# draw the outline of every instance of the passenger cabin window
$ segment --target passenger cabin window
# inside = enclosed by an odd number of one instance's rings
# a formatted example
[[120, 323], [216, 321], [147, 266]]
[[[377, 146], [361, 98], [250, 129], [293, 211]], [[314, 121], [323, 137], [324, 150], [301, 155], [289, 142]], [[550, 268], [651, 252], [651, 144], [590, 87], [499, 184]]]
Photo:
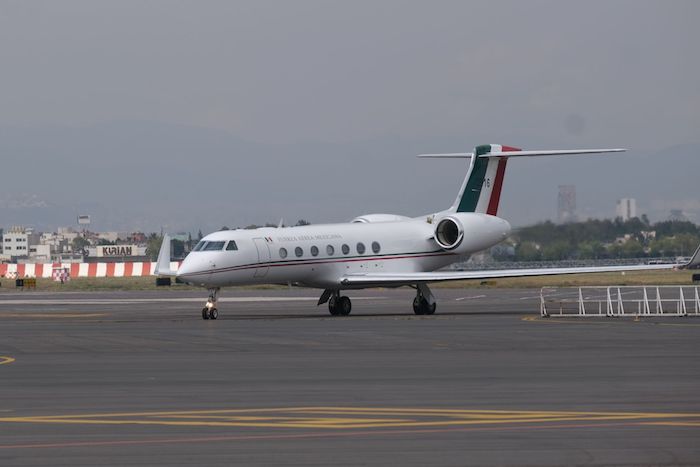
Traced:
[[239, 250], [235, 241], [231, 240], [232, 241], [229, 241], [226, 247], [226, 250], [229, 251], [234, 251]]
[[350, 249], [348, 245], [347, 244], [343, 244], [341, 248], [343, 254], [347, 255], [348, 254], [349, 254]]
[[295, 250], [295, 254], [297, 257], [301, 257], [303, 254], [303, 249], [300, 247], [296, 247]]
[[192, 251], [200, 251], [207, 242], [203, 241], [199, 241], [198, 243]]
[[311, 255], [315, 257], [316, 256], [319, 254], [319, 250], [317, 246], [316, 247], [315, 245], [310, 248]]
[[283, 259], [287, 257], [288, 253], [286, 249], [284, 248], [280, 248], [279, 253], [280, 257], [283, 258]]
[[225, 242], [223, 241], [211, 241], [206, 243], [202, 249], [202, 251], [218, 251], [223, 250]]
[[334, 254], [334, 247], [331, 245], [327, 245], [326, 250], [328, 256], [333, 256]]
[[375, 241], [375, 242], [372, 243], [372, 251], [376, 254], [378, 254], [380, 252], [381, 248], [379, 243]]
[[357, 243], [356, 247], [358, 254], [362, 255], [363, 254], [364, 254], [366, 250], [364, 244], [360, 242], [361, 243]]

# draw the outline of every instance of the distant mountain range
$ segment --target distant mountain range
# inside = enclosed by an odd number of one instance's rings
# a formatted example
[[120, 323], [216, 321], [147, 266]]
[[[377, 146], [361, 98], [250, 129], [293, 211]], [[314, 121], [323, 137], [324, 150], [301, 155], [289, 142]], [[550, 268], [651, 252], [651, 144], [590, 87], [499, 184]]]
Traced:
[[[466, 170], [464, 161], [418, 161], [413, 155], [423, 152], [470, 150], [464, 138], [454, 136], [434, 141], [409, 141], [389, 136], [375, 140], [335, 144], [308, 142], [280, 145], [249, 142], [219, 130], [151, 122], [127, 121], [76, 128], [66, 127], [0, 128], [0, 156], [3, 166], [0, 175], [0, 228], [19, 223], [45, 229], [74, 224], [77, 214], [91, 214], [94, 228], [102, 230], [127, 230], [212, 231], [224, 225], [232, 227], [278, 221], [283, 216], [290, 224], [303, 217], [313, 222], [340, 221], [371, 212], [390, 212], [417, 216], [450, 206]], [[579, 217], [613, 217], [617, 198], [636, 197], [640, 213], [647, 213], [654, 221], [666, 218], [671, 208], [682, 209], [696, 221], [700, 221], [700, 198], [696, 180], [700, 169], [700, 144], [684, 144], [649, 153], [634, 149], [624, 155], [531, 159], [509, 163], [500, 213], [517, 226], [556, 217], [557, 184], [576, 184]], [[558, 147], [544, 141], [535, 148], [544, 149]], [[471, 146], [485, 141], [471, 141]]]

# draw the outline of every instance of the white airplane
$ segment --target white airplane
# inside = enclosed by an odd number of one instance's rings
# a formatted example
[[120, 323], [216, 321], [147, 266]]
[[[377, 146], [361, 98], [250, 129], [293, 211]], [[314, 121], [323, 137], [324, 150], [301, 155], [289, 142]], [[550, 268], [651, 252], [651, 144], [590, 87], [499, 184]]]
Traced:
[[154, 273], [158, 276], [174, 276], [187, 283], [204, 287], [209, 290], [209, 297], [202, 311], [202, 319], [218, 318], [217, 297], [221, 287], [256, 284], [288, 284], [323, 289], [318, 305], [328, 302], [331, 315], [349, 315], [352, 307], [350, 298], [340, 294], [344, 290], [383, 287], [411, 286], [417, 290], [412, 309], [418, 315], [433, 314], [436, 309], [436, 299], [427, 284], [440, 281], [657, 269], [667, 269], [699, 263], [700, 247], [687, 265], [649, 265], [447, 272], [439, 270], [463, 257], [496, 245], [509, 235], [511, 227], [507, 221], [496, 216], [508, 158], [621, 152], [625, 149], [524, 151], [513, 147], [492, 144], [477, 146], [473, 153], [425, 154], [418, 157], [451, 158], [469, 158], [469, 168], [455, 201], [449, 209], [414, 218], [390, 214], [372, 214], [360, 216], [347, 223], [221, 231], [206, 235], [183, 261], [177, 271], [170, 270], [170, 238], [165, 235]]

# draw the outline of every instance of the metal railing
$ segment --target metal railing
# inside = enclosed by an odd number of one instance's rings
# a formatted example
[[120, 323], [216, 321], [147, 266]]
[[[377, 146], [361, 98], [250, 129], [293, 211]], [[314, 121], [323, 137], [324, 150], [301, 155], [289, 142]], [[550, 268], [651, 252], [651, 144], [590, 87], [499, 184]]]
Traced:
[[614, 286], [602, 287], [590, 286], [571, 288], [543, 287], [540, 292], [540, 312], [542, 317], [583, 317], [664, 316], [700, 316], [700, 287], [696, 286], [676, 285], [678, 286]]

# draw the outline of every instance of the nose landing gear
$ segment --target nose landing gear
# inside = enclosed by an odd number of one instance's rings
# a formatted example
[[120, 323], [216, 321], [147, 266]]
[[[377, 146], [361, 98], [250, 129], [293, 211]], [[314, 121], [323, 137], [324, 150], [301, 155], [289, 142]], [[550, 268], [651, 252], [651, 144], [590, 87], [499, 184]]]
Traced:
[[212, 319], [214, 320], [218, 318], [218, 311], [216, 307], [217, 303], [217, 295], [220, 289], [218, 288], [209, 289], [209, 296], [207, 301], [202, 311], [202, 319], [206, 320], [208, 319]]

